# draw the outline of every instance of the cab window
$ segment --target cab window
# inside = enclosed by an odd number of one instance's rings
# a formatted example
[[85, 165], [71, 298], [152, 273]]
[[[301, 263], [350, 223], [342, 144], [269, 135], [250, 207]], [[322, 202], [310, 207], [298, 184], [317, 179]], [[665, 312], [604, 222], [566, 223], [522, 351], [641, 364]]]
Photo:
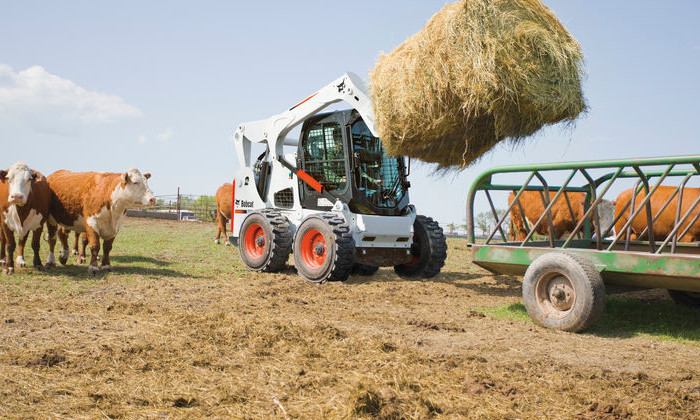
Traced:
[[345, 189], [346, 183], [345, 160], [345, 155], [342, 136], [342, 129], [339, 123], [321, 123], [310, 126], [303, 142], [303, 170], [320, 182], [328, 191], [341, 191]]

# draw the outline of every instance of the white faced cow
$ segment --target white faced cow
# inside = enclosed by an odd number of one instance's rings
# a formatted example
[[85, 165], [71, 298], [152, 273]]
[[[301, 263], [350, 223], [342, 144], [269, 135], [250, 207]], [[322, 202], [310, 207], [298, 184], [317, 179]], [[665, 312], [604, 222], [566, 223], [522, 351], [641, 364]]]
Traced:
[[[76, 173], [65, 170], [56, 171], [47, 178], [51, 189], [50, 214], [48, 224], [50, 251], [47, 264], [55, 265], [54, 251], [58, 226], [77, 232], [86, 232], [91, 251], [91, 259], [88, 271], [93, 274], [100, 270], [111, 270], [109, 256], [114, 240], [121, 226], [127, 210], [146, 207], [154, 205], [156, 200], [148, 186], [149, 173], [143, 174], [137, 169], [131, 169], [123, 173], [102, 173], [90, 172]], [[69, 253], [66, 231], [58, 234], [62, 247], [59, 256], [60, 263], [66, 264]], [[103, 241], [103, 255], [101, 265], [97, 263], [100, 246], [100, 237]]]
[[14, 252], [16, 247], [15, 234], [19, 239], [19, 248], [16, 263], [22, 267], [26, 265], [24, 258], [24, 248], [29, 232], [33, 232], [32, 247], [34, 254], [33, 265], [38, 269], [43, 269], [39, 254], [41, 233], [45, 222], [48, 216], [50, 192], [46, 178], [40, 173], [33, 170], [23, 162], [17, 162], [7, 170], [0, 170], [0, 223], [2, 231], [0, 238], [3, 249], [0, 253], [0, 257], [5, 257], [5, 246], [7, 250], [7, 256], [5, 260], [5, 272], [11, 275], [14, 271]]

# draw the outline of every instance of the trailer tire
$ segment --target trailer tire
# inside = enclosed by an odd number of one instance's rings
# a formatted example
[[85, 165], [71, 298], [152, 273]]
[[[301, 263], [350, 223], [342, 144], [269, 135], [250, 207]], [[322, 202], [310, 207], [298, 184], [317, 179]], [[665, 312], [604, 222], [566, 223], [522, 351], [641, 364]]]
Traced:
[[700, 293], [695, 292], [691, 292], [672, 290], [667, 290], [670, 296], [676, 304], [678, 304], [691, 307], [700, 308]]
[[414, 234], [413, 243], [411, 247], [411, 252], [414, 260], [408, 263], [394, 266], [394, 271], [401, 277], [405, 277], [410, 278], [414, 277], [431, 278], [439, 274], [441, 269], [444, 265], [447, 254], [447, 247], [446, 240], [441, 227], [431, 218], [426, 216], [418, 215], [414, 223]]
[[244, 221], [240, 229], [239, 242], [239, 250], [242, 261], [245, 267], [253, 271], [268, 272], [279, 272], [286, 266], [292, 246], [292, 236], [289, 231], [289, 223], [286, 217], [271, 209], [265, 209], [258, 212], [251, 213]]
[[363, 276], [369, 276], [375, 274], [380, 268], [377, 266], [368, 265], [359, 263], [355, 263], [350, 273]]
[[343, 281], [347, 279], [355, 263], [355, 243], [348, 224], [342, 217], [327, 212], [309, 217], [303, 221], [297, 230], [294, 242], [294, 262], [298, 272], [306, 281], [321, 284], [327, 281]]
[[544, 327], [571, 332], [579, 332], [592, 326], [603, 314], [605, 305], [605, 288], [600, 274], [589, 260], [582, 256], [575, 254], [563, 252], [551, 252], [538, 257], [528, 268], [523, 279], [522, 293], [525, 306], [529, 315], [536, 324]]

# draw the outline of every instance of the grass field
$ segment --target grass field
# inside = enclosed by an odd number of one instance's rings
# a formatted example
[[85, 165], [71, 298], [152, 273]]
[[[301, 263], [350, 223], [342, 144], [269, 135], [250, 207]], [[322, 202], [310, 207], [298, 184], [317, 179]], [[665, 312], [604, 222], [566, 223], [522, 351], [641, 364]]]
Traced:
[[129, 219], [115, 242], [112, 261], [113, 271], [93, 277], [71, 257], [69, 265], [45, 272], [19, 268], [14, 276], [3, 276], [0, 297], [0, 418], [213, 418], [275, 419], [372, 418], [388, 419], [457, 418], [698, 418], [700, 407], [700, 312], [673, 305], [663, 291], [621, 292], [608, 297], [607, 314], [592, 331], [578, 335], [541, 329], [530, 322], [520, 302], [519, 279], [489, 274], [471, 264], [465, 241], [449, 239], [448, 261], [441, 275], [429, 282], [398, 279], [390, 268], [369, 277], [352, 277], [346, 282], [318, 286], [305, 283], [291, 269], [279, 274], [256, 274], [242, 269], [236, 248], [213, 245], [214, 225], [158, 222]]

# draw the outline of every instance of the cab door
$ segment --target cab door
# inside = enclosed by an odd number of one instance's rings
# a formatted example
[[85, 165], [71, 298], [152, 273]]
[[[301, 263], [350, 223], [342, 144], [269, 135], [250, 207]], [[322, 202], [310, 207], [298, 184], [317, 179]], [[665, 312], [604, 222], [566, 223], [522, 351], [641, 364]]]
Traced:
[[[338, 196], [349, 194], [347, 154], [347, 148], [345, 136], [345, 126], [333, 113], [313, 120], [308, 120], [303, 126], [301, 139], [299, 146], [297, 166], [324, 186], [326, 190]], [[334, 203], [319, 193], [304, 182], [300, 182], [301, 199], [303, 208], [319, 210], [330, 210]]]

